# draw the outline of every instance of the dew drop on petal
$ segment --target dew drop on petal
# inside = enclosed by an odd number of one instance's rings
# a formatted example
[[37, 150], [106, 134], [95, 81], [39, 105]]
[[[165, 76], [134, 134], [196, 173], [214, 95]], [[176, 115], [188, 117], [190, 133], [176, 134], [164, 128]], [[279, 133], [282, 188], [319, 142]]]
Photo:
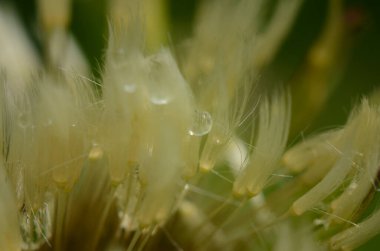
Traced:
[[192, 136], [202, 136], [208, 134], [211, 130], [213, 123], [213, 121], [211, 115], [206, 111], [199, 111], [197, 110], [194, 112], [193, 123], [188, 132]]
[[162, 105], [167, 105], [171, 100], [172, 99], [168, 96], [164, 95], [151, 95], [150, 97], [150, 101], [152, 104], [161, 106]]

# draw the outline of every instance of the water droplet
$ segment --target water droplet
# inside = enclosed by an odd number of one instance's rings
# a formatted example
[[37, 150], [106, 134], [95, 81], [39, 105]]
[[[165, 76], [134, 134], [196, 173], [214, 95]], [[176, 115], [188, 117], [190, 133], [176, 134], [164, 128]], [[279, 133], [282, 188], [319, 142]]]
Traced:
[[353, 182], [349, 185], [349, 189], [353, 190], [357, 189], [358, 185], [356, 182]]
[[155, 105], [160, 106], [166, 105], [170, 103], [172, 100], [173, 99], [172, 90], [168, 88], [168, 86], [163, 85], [156, 83], [151, 83], [148, 87], [148, 93], [150, 102]]
[[206, 111], [200, 111], [196, 110], [194, 114], [194, 118], [193, 123], [189, 130], [189, 134], [192, 136], [202, 136], [208, 134], [211, 130], [213, 123], [213, 121], [211, 115]]
[[162, 95], [152, 95], [150, 98], [151, 103], [155, 105], [167, 105], [171, 100], [172, 99], [168, 96]]
[[136, 84], [132, 82], [128, 82], [123, 85], [123, 90], [127, 93], [134, 93], [136, 90]]

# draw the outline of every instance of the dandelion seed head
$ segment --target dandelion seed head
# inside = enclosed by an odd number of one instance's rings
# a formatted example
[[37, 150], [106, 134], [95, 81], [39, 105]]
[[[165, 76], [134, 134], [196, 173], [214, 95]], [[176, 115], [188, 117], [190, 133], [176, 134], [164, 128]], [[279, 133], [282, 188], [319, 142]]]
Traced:
[[[372, 194], [376, 191], [380, 158], [379, 143], [380, 111], [376, 93], [357, 104], [343, 126], [307, 137], [290, 145], [292, 121], [296, 115], [290, 92], [304, 89], [303, 78], [327, 85], [342, 49], [337, 44], [345, 39], [341, 19], [343, 5], [339, 0], [328, 4], [328, 21], [315, 45], [308, 49], [305, 68], [294, 74], [302, 77], [288, 86], [271, 88], [265, 84], [284, 42], [298, 17], [302, 1], [294, 0], [269, 4], [265, 1], [240, 0], [205, 1], [196, 15], [194, 31], [185, 46], [178, 46], [176, 38], [167, 46], [168, 27], [165, 1], [107, 0], [108, 30], [104, 61], [100, 60], [97, 79], [91, 76], [91, 67], [70, 25], [72, 0], [38, 0], [38, 35], [34, 40], [40, 50], [34, 48], [11, 9], [0, 4], [0, 47], [3, 52], [0, 58], [0, 250], [147, 250], [304, 250], [355, 249], [380, 232], [378, 210], [370, 211]], [[322, 88], [314, 100], [303, 99], [305, 106], [322, 104], [330, 92]]]

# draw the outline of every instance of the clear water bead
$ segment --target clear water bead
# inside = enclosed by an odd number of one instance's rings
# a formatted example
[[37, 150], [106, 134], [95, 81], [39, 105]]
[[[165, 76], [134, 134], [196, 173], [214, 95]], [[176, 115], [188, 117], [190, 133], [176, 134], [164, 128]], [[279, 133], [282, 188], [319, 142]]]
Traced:
[[151, 95], [150, 100], [151, 103], [155, 105], [161, 106], [162, 105], [168, 105], [166, 104], [170, 103], [171, 99], [169, 96], [163, 95]]
[[213, 123], [213, 121], [211, 115], [206, 111], [199, 111], [197, 110], [194, 112], [193, 123], [188, 132], [192, 136], [202, 136], [207, 134], [211, 131]]
[[159, 84], [155, 82], [150, 84], [148, 87], [148, 90], [149, 100], [153, 105], [160, 106], [168, 105], [172, 100], [173, 99], [172, 90], [167, 86]]

